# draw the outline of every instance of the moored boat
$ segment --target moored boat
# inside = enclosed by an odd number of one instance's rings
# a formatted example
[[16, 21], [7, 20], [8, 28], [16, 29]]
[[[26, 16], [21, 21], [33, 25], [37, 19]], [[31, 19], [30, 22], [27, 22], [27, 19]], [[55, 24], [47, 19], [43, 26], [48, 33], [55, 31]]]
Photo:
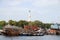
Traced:
[[10, 36], [18, 36], [20, 33], [20, 29], [19, 28], [15, 26], [8, 25], [4, 27], [3, 30], [3, 35]]

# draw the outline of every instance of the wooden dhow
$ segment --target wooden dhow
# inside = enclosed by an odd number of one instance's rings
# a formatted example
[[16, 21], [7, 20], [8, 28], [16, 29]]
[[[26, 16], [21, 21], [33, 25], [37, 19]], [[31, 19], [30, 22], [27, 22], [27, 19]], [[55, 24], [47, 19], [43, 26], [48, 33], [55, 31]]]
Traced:
[[20, 29], [18, 27], [9, 25], [6, 25], [3, 29], [3, 35], [10, 36], [18, 36], [20, 33]]

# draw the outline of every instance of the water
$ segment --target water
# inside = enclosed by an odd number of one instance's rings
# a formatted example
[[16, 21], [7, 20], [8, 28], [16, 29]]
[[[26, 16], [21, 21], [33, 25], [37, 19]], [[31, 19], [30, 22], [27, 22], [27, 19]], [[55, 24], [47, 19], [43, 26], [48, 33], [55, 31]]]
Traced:
[[41, 36], [24, 36], [12, 37], [8, 37], [0, 35], [0, 40], [60, 40], [60, 36], [53, 35], [49, 35]]

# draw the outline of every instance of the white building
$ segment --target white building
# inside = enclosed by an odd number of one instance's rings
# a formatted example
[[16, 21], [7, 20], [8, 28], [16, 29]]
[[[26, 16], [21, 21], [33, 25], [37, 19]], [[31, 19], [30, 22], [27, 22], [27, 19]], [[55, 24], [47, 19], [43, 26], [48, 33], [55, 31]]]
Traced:
[[54, 24], [50, 26], [52, 27], [50, 28], [55, 29], [60, 29], [60, 25], [58, 24]]

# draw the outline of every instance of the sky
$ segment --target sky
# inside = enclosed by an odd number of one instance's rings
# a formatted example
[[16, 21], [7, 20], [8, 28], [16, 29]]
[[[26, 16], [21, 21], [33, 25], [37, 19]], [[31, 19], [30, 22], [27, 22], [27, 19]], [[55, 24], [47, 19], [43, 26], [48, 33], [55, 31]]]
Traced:
[[15, 21], [24, 20], [28, 20], [28, 14], [29, 12], [27, 11], [31, 10], [30, 15], [31, 13], [31, 21], [38, 20], [39, 20], [45, 23], [60, 23], [60, 0], [0, 0], [0, 20], [6, 20], [4, 21], [13, 20], [17, 20]]

